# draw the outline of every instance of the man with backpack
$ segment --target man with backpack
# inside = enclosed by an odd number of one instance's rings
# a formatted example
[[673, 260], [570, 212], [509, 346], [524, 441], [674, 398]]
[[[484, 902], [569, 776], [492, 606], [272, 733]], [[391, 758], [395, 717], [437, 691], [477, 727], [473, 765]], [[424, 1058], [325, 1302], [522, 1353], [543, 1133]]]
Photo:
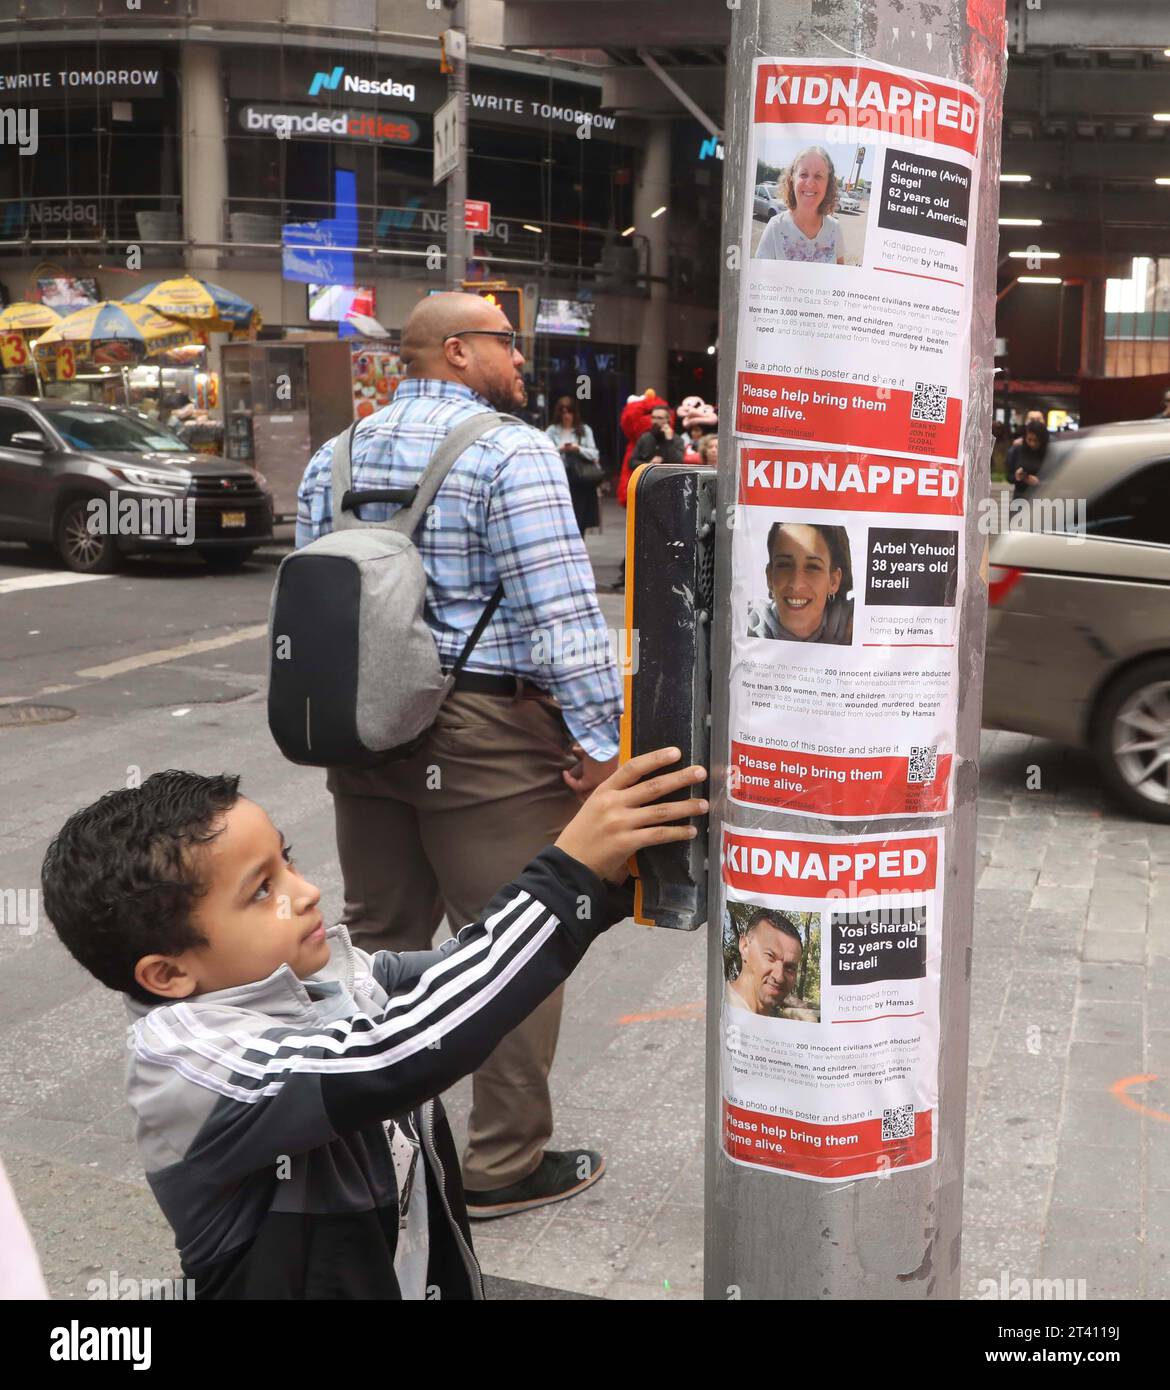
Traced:
[[[407, 371], [391, 403], [348, 433], [349, 467], [338, 474], [355, 492], [397, 490], [401, 500], [350, 504], [344, 515], [366, 523], [392, 519], [411, 498], [434, 455], [461, 449], [431, 497], [435, 469], [399, 526], [410, 532], [425, 574], [425, 601], [418, 604], [451, 688], [411, 754], [368, 767], [332, 766], [328, 769], [345, 890], [344, 923], [363, 949], [426, 950], [445, 913], [453, 929], [476, 918], [498, 885], [554, 840], [580, 803], [616, 767], [621, 694], [588, 557], [576, 526], [563, 461], [546, 436], [516, 419], [499, 420], [522, 405], [526, 395], [515, 334], [501, 308], [478, 296], [448, 292], [423, 298], [404, 325], [401, 350]], [[545, 1151], [553, 1126], [548, 1080], [560, 1022], [562, 994], [559, 989], [500, 1044], [476, 1075], [463, 1170], [470, 1216], [487, 1220], [574, 1196], [599, 1178], [605, 1161], [592, 1150]], [[335, 530], [332, 440], [312, 458], [298, 493], [297, 552]], [[362, 653], [362, 671], [378, 656], [386, 682], [400, 680], [395, 651]]]

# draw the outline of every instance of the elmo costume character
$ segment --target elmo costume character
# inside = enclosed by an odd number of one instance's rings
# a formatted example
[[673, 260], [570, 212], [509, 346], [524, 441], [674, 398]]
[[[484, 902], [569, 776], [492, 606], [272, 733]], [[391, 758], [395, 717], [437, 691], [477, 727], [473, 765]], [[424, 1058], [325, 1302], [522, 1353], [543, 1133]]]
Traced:
[[[657, 407], [671, 408], [651, 387], [642, 396], [630, 397], [620, 416], [620, 427], [627, 442], [616, 492], [617, 501], [625, 507], [631, 470], [630, 461], [636, 443], [640, 436], [651, 428], [651, 411]], [[671, 425], [675, 425], [675, 412], [670, 410]]]

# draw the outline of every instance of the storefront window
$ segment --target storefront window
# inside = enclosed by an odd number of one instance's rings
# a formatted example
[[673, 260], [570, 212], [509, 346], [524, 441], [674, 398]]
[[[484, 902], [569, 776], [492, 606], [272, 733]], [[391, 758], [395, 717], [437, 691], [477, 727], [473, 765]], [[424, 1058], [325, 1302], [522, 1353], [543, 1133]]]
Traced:
[[1104, 375], [1120, 377], [1158, 375], [1170, 372], [1170, 257], [1152, 258], [1134, 258], [1130, 278], [1106, 280]]
[[[274, 62], [272, 52], [233, 51], [227, 55], [229, 223], [233, 240], [276, 243], [284, 221], [311, 221], [336, 215], [331, 203], [335, 171], [345, 168], [355, 175], [359, 244], [415, 248], [441, 235], [446, 192], [433, 184], [432, 114], [446, 98], [446, 85], [430, 63], [389, 56], [325, 54], [284, 48]], [[469, 85], [469, 196], [491, 202], [493, 226], [477, 248], [486, 256], [527, 263], [529, 279], [549, 260], [569, 269], [592, 269], [631, 216], [636, 148], [614, 138], [619, 132], [617, 118], [607, 117], [582, 140], [577, 132], [596, 107], [596, 88], [473, 67]], [[393, 274], [395, 262], [389, 259], [380, 269]]]
[[158, 238], [168, 231], [178, 238], [181, 208], [179, 163], [177, 49], [136, 49], [119, 45], [60, 50], [16, 47], [0, 51], [0, 75], [9, 80], [30, 76], [36, 79], [37, 148], [34, 155], [0, 160], [0, 240], [14, 240], [27, 236], [34, 241]]

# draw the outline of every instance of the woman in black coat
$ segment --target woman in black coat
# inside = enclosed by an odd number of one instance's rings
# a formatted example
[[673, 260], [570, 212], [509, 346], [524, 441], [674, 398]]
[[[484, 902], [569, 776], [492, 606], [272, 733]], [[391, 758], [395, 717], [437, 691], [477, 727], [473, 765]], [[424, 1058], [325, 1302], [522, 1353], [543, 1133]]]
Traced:
[[597, 488], [602, 476], [599, 467], [599, 453], [591, 428], [582, 422], [579, 407], [575, 399], [567, 395], [559, 398], [553, 408], [552, 420], [546, 432], [561, 453], [564, 460], [576, 520], [582, 536], [589, 527], [600, 527], [600, 513]]
[[1045, 426], [1031, 424], [1026, 427], [1024, 435], [1020, 442], [1012, 446], [1007, 458], [1006, 471], [1009, 481], [1014, 481], [1013, 500], [1026, 496], [1039, 482], [1049, 442], [1049, 435]]

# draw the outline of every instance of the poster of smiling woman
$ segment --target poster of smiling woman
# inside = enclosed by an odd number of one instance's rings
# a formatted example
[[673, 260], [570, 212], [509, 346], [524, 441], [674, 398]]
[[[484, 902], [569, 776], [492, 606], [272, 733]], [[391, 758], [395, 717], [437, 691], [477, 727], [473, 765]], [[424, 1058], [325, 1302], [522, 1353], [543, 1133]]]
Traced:
[[740, 444], [738, 452], [739, 486], [732, 545], [732, 656], [728, 790], [733, 801], [774, 811], [839, 819], [938, 814], [949, 809], [953, 760], [957, 617], [962, 564], [961, 493], [954, 470], [853, 452]]

